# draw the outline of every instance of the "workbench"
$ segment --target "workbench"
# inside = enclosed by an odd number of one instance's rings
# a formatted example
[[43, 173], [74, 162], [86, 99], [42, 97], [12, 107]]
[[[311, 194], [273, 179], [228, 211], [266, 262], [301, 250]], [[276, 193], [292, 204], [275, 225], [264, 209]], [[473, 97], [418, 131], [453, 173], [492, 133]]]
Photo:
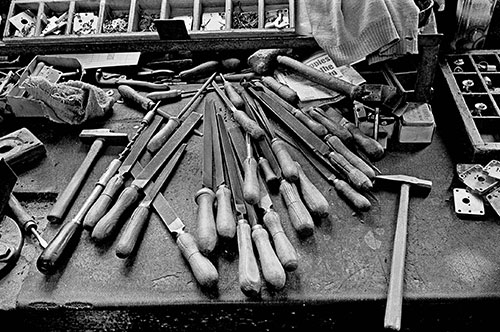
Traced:
[[[300, 162], [305, 172], [330, 202], [330, 216], [317, 221], [313, 236], [301, 240], [290, 225], [284, 203], [279, 195], [273, 194], [272, 199], [281, 218], [285, 231], [298, 253], [299, 265], [296, 271], [287, 273], [286, 287], [279, 292], [264, 288], [260, 299], [247, 298], [239, 288], [236, 242], [221, 244], [211, 259], [219, 271], [219, 287], [208, 291], [199, 287], [173, 239], [155, 213], [151, 218], [136, 255], [125, 260], [116, 257], [112, 243], [96, 245], [85, 230], [72, 256], [57, 274], [45, 277], [34, 265], [41, 250], [31, 238], [27, 239], [19, 262], [11, 273], [0, 281], [2, 323], [12, 322], [17, 330], [109, 330], [113, 331], [158, 330], [194, 331], [199, 330], [306, 330], [382, 330], [398, 202], [399, 191], [376, 186], [370, 211], [361, 214], [354, 211], [296, 150], [291, 149], [293, 157]], [[433, 181], [432, 191], [426, 198], [410, 196], [409, 221], [402, 331], [454, 330], [477, 330], [495, 323], [495, 312], [500, 300], [500, 219], [489, 210], [484, 220], [461, 220], [454, 213], [452, 188], [456, 185], [454, 155], [450, 153], [446, 133], [446, 121], [437, 116], [437, 129], [431, 145], [414, 146], [391, 144], [377, 167], [385, 174], [408, 174]], [[44, 143], [48, 154], [39, 164], [20, 174], [14, 192], [26, 208], [36, 217], [43, 235], [49, 241], [61, 226], [48, 223], [45, 217], [87, 152], [88, 147], [80, 142], [78, 135], [82, 129], [105, 127], [133, 135], [144, 114], [123, 104], [116, 103], [110, 119], [74, 127], [53, 124], [46, 120], [7, 119], [0, 125], [2, 135], [26, 126]], [[201, 188], [202, 137], [191, 136], [184, 156], [163, 194], [185, 223], [189, 232], [195, 233], [196, 205], [193, 194]], [[110, 162], [122, 149], [109, 146], [96, 164], [66, 218], [72, 218]], [[183, 100], [177, 104], [163, 105], [162, 109], [171, 114], [180, 111]]]

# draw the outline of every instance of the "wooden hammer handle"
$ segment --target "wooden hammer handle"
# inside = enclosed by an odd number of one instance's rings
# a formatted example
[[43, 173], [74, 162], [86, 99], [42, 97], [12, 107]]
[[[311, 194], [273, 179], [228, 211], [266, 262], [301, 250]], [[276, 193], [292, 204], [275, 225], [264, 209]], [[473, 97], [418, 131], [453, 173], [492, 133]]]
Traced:
[[278, 63], [294, 70], [309, 80], [322, 85], [328, 88], [346, 95], [352, 100], [359, 100], [365, 93], [361, 87], [325, 73], [286, 56], [278, 55], [276, 59]]
[[97, 138], [92, 144], [85, 158], [67, 185], [63, 192], [58, 195], [58, 198], [47, 217], [50, 222], [57, 223], [61, 222], [64, 216], [68, 210], [75, 197], [98, 157], [104, 146], [105, 139]]
[[391, 266], [391, 270], [384, 321], [384, 327], [393, 329], [394, 330], [400, 330], [401, 324], [401, 319], [404, 281], [404, 271], [406, 248], [409, 199], [409, 194], [410, 184], [402, 183], [400, 191], [400, 195], [397, 218], [396, 231], [394, 239], [393, 252]]

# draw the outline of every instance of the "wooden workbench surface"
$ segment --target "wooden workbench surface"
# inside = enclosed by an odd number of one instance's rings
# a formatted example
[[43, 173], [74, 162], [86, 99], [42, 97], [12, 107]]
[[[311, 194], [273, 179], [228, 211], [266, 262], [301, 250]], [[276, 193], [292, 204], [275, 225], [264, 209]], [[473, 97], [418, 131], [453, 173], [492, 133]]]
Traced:
[[[277, 292], [265, 288], [260, 299], [249, 299], [239, 290], [237, 249], [234, 243], [220, 245], [212, 260], [218, 269], [220, 280], [216, 290], [206, 291], [199, 288], [173, 240], [156, 215], [152, 217], [136, 255], [123, 261], [115, 256], [113, 243], [97, 246], [85, 231], [72, 257], [61, 271], [50, 277], [41, 274], [34, 264], [41, 250], [28, 240], [21, 259], [14, 271], [0, 282], [0, 290], [8, 290], [9, 298], [2, 300], [5, 308], [21, 312], [28, 327], [108, 328], [122, 331], [139, 327], [153, 330], [168, 326], [181, 330], [209, 329], [216, 326], [226, 329], [254, 324], [269, 329], [318, 326], [324, 329], [366, 327], [382, 329], [385, 300], [388, 283], [399, 191], [380, 187], [375, 191], [372, 209], [364, 214], [355, 213], [298, 153], [293, 154], [308, 175], [330, 202], [330, 217], [317, 221], [314, 235], [304, 240], [300, 240], [289, 223], [282, 199], [278, 194], [271, 197], [282, 219], [285, 230], [300, 257], [297, 271], [287, 273], [286, 288]], [[390, 146], [384, 158], [376, 164], [384, 174], [408, 174], [433, 181], [432, 190], [426, 198], [411, 197], [405, 275], [405, 301], [402, 324], [404, 328], [438, 326], [445, 324], [463, 326], [467, 315], [477, 314], [478, 306], [466, 306], [473, 298], [477, 304], [498, 304], [500, 297], [500, 224], [490, 210], [486, 220], [464, 220], [456, 217], [453, 206], [454, 164], [441, 136], [447, 129], [439, 125], [431, 145], [410, 149], [400, 146]], [[38, 218], [45, 239], [51, 239], [60, 226], [48, 224], [44, 218], [54, 202], [55, 194], [63, 190], [89, 148], [79, 142], [78, 135], [81, 129], [56, 126], [49, 123], [17, 120], [0, 124], [6, 133], [25, 125], [46, 145], [48, 155], [39, 165], [20, 175], [16, 189], [23, 198], [22, 203]], [[201, 187], [202, 138], [192, 136], [186, 153], [165, 191], [165, 196], [193, 234], [195, 230], [196, 205], [193, 194]], [[133, 134], [143, 114], [117, 103], [112, 118], [97, 124]], [[75, 214], [108, 164], [121, 151], [117, 147], [108, 149], [96, 165], [67, 218]], [[167, 105], [162, 109], [173, 114], [180, 109], [179, 105]], [[41, 196], [32, 196], [30, 192], [46, 192]]]

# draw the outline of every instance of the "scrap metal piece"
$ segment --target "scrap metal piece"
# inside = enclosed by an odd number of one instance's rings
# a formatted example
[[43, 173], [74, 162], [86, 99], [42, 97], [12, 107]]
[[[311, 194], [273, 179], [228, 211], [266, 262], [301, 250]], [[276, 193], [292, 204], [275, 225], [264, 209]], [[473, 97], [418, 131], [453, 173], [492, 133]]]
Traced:
[[487, 193], [493, 189], [499, 182], [494, 178], [489, 176], [487, 172], [483, 168], [481, 165], [475, 165], [464, 172], [458, 174], [459, 178], [472, 192], [477, 193], [483, 195]]
[[486, 200], [492, 208], [497, 214], [499, 217], [500, 215], [500, 187], [494, 190], [486, 195], [485, 198]]
[[483, 169], [486, 171], [489, 176], [494, 178], [496, 179], [500, 179], [500, 161], [495, 160], [491, 160]]
[[483, 201], [481, 196], [477, 194], [471, 192], [467, 189], [459, 188], [455, 188], [453, 191], [454, 200], [455, 212], [458, 216], [479, 217], [485, 215], [485, 209]]

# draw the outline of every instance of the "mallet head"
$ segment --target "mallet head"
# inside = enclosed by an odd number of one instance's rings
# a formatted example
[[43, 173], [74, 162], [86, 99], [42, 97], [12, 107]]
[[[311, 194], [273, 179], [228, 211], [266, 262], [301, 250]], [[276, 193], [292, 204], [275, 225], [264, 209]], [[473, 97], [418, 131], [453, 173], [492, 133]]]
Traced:
[[413, 176], [403, 175], [377, 175], [373, 182], [375, 186], [381, 182], [385, 182], [397, 184], [400, 186], [403, 184], [409, 184], [412, 188], [417, 189], [418, 192], [425, 196], [430, 192], [432, 185], [432, 181], [428, 180], [421, 179]]
[[256, 73], [262, 75], [270, 72], [275, 69], [277, 63], [276, 59], [278, 55], [286, 53], [286, 50], [282, 49], [260, 49], [248, 57], [247, 63], [252, 69]]
[[97, 139], [104, 139], [107, 144], [116, 145], [124, 145], [128, 143], [128, 133], [121, 133], [115, 132], [110, 129], [104, 128], [100, 128], [98, 129], [88, 129], [82, 130], [79, 136], [82, 141], [87, 142], [91, 142]]

